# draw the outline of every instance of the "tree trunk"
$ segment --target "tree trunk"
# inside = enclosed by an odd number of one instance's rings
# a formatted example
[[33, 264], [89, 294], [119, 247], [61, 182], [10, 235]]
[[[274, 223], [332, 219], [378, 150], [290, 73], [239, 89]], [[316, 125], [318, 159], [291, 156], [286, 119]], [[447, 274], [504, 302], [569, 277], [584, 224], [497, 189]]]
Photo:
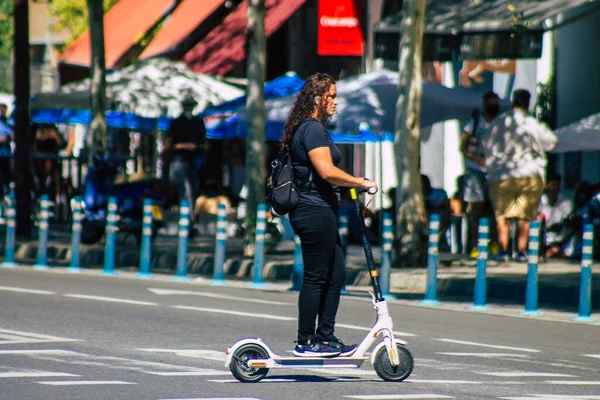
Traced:
[[107, 143], [107, 130], [105, 118], [106, 104], [106, 82], [105, 77], [106, 73], [105, 58], [104, 33], [103, 19], [104, 13], [102, 0], [87, 0], [89, 17], [91, 48], [91, 85], [90, 90], [92, 118], [90, 129], [91, 141], [88, 156], [90, 158], [98, 152], [102, 152], [106, 151]]
[[30, 89], [30, 75], [29, 66], [30, 62], [29, 47], [29, 6], [27, 0], [14, 0], [14, 51], [15, 57], [14, 61], [15, 119], [14, 139], [15, 145], [14, 162], [12, 168], [15, 184], [16, 206], [16, 234], [21, 237], [32, 237], [31, 205], [32, 177], [31, 149], [32, 145], [32, 136], [30, 130], [29, 105]]
[[396, 192], [397, 215], [396, 238], [396, 248], [397, 263], [401, 265], [423, 265], [426, 258], [427, 219], [422, 194], [420, 179], [420, 107], [422, 91], [422, 43], [426, 0], [406, 0], [404, 4], [404, 15], [401, 26], [401, 36], [399, 54], [399, 95], [396, 107], [395, 151], [399, 183]]
[[246, 157], [245, 180], [248, 191], [246, 201], [246, 225], [244, 245], [244, 254], [249, 257], [254, 255], [254, 240], [257, 206], [265, 201], [265, 183], [266, 179], [265, 156], [265, 116], [264, 89], [266, 56], [265, 41], [265, 0], [248, 0], [247, 38], [247, 76], [248, 80], [247, 99], [248, 131], [246, 145]]

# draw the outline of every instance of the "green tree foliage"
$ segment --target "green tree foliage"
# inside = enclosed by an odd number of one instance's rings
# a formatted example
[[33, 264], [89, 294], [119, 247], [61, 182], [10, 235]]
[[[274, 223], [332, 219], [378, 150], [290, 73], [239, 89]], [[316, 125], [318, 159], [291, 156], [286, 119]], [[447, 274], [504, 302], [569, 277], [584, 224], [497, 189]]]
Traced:
[[0, 60], [10, 59], [11, 54], [13, 45], [12, 34], [13, 36], [13, 18], [12, 14], [13, 8], [13, 0], [0, 0]]
[[[66, 39], [65, 46], [66, 47], [85, 32], [89, 28], [88, 15], [88, 10], [86, 0], [53, 0], [50, 4], [50, 16], [54, 19], [53, 30], [60, 32], [66, 30], [70, 31], [70, 36]], [[105, 13], [119, 0], [103, 0]]]

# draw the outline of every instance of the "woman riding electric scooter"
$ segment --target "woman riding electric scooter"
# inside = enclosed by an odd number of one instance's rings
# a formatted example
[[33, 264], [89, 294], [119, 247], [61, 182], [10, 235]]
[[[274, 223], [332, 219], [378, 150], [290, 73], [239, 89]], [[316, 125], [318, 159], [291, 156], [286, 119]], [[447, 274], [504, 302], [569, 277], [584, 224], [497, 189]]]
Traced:
[[339, 187], [354, 187], [377, 192], [377, 182], [352, 176], [337, 167], [341, 160], [341, 153], [330, 137], [324, 124], [334, 115], [337, 104], [337, 91], [334, 79], [327, 74], [317, 73], [308, 78], [294, 102], [287, 120], [282, 138], [282, 146], [289, 146], [294, 170], [295, 185], [299, 190], [298, 206], [290, 213], [290, 221], [295, 233], [301, 238], [304, 267], [304, 275], [299, 297], [299, 311], [297, 344], [293, 351], [294, 355], [304, 357], [348, 355], [356, 349], [356, 345], [346, 345], [334, 335], [335, 320], [345, 276], [345, 264], [337, 227], [337, 214], [339, 206]]

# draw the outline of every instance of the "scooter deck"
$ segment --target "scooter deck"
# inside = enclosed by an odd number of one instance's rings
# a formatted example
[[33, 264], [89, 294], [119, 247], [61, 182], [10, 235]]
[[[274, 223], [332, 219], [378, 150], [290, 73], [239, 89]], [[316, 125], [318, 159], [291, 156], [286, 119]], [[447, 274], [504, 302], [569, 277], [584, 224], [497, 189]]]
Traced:
[[339, 356], [337, 357], [285, 357], [275, 356], [268, 359], [252, 359], [248, 361], [248, 365], [252, 367], [284, 368], [287, 367], [300, 368], [304, 367], [308, 368], [317, 367], [344, 367], [357, 368], [361, 366], [364, 361], [368, 359], [368, 357]]

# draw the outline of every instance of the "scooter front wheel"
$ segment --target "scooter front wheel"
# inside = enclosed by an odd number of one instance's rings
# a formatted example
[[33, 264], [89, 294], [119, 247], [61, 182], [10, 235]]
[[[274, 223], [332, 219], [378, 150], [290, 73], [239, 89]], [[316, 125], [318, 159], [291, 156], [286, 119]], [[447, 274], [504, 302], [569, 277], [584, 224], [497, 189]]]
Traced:
[[268, 359], [269, 357], [268, 353], [262, 346], [255, 344], [245, 344], [239, 348], [233, 353], [232, 358], [233, 358], [230, 364], [230, 369], [234, 377], [242, 383], [256, 383], [263, 379], [267, 375], [269, 368], [260, 368], [250, 367], [247, 362], [251, 359]]
[[399, 382], [405, 380], [412, 373], [414, 365], [413, 357], [407, 348], [401, 345], [396, 346], [400, 363], [398, 366], [393, 366], [390, 360], [385, 346], [381, 347], [378, 351], [375, 357], [373, 366], [374, 366], [375, 371], [380, 378], [386, 381], [395, 381]]

